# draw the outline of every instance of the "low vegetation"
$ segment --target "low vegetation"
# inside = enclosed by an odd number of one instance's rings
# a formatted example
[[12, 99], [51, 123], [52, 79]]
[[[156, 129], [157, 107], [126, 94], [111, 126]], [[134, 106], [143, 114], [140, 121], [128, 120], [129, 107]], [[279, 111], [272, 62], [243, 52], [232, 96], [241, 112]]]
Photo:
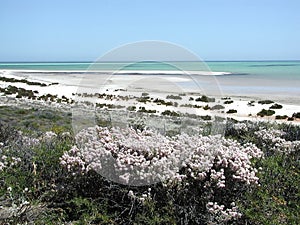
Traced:
[[254, 106], [255, 101], [253, 100], [250, 101], [246, 104], [249, 106]]
[[158, 105], [173, 106], [173, 102], [169, 102], [162, 99], [155, 98], [157, 99], [153, 100], [153, 103], [156, 103]]
[[113, 109], [121, 109], [125, 108], [125, 106], [113, 104], [100, 103], [96, 103], [96, 107], [100, 108]]
[[281, 105], [276, 103], [271, 106], [270, 105], [270, 109], [281, 109], [284, 107]]
[[155, 110], [149, 110], [151, 109], [147, 110], [146, 111], [145, 107], [139, 107], [138, 111], [136, 112], [147, 113], [154, 113], [158, 112]]
[[270, 110], [262, 109], [261, 111], [257, 113], [257, 116], [263, 117], [266, 116], [271, 116], [275, 114], [275, 111], [274, 110]]
[[271, 100], [270, 100], [261, 100], [257, 102], [260, 104], [271, 104], [275, 102]]
[[275, 119], [282, 119], [280, 120], [284, 119], [284, 120], [288, 118], [288, 116], [286, 115], [277, 115], [276, 114]]
[[226, 113], [229, 114], [237, 113], [237, 110], [233, 109], [229, 109]]
[[[29, 81], [26, 79], [18, 79], [14, 78], [0, 77], [0, 81], [8, 82], [13, 83], [24, 83], [28, 85], [32, 85], [44, 87], [48, 85], [44, 83], [36, 82]], [[53, 84], [49, 84], [52, 85], [59, 84], [57, 83], [51, 83]]]
[[231, 104], [235, 101], [231, 100], [228, 100], [224, 101], [224, 104]]
[[293, 113], [292, 117], [299, 119], [300, 119], [300, 112], [296, 112], [298, 113]]
[[211, 107], [211, 110], [219, 110], [224, 109], [226, 108], [222, 105], [215, 105]]
[[162, 112], [161, 115], [163, 115], [175, 117], [180, 117], [180, 114], [174, 111], [166, 110]]
[[167, 94], [166, 99], [181, 100], [182, 100], [182, 97], [178, 95], [168, 95]]
[[204, 95], [203, 96], [196, 98], [195, 101], [208, 102], [215, 102], [215, 98], [211, 98]]
[[[85, 130], [76, 135], [77, 142], [72, 134], [70, 113], [48, 108], [17, 107], [1, 106], [0, 139], [0, 224], [7, 224], [298, 224], [300, 216], [299, 204], [300, 180], [300, 127], [287, 124], [272, 124], [260, 122], [238, 122], [229, 118], [225, 124], [224, 137], [215, 136], [210, 133], [214, 128], [214, 121], [209, 121], [198, 128], [198, 135], [179, 134], [170, 137], [145, 129], [145, 125], [130, 127], [122, 133], [117, 129], [97, 127], [98, 136], [90, 136], [96, 130]], [[97, 157], [101, 157], [101, 149], [107, 154], [112, 154], [122, 164], [127, 163], [140, 167], [142, 173], [152, 166], [167, 168], [161, 172], [166, 177], [160, 181], [141, 186], [125, 185], [133, 181], [131, 176], [121, 176], [127, 172], [116, 167], [122, 182], [116, 182], [99, 173]], [[172, 152], [179, 155], [188, 151], [183, 157], [173, 157]], [[89, 161], [90, 153], [94, 154], [95, 161]], [[178, 134], [177, 130], [169, 130], [168, 134]], [[84, 154], [87, 149], [92, 152]], [[169, 159], [174, 163], [168, 165]], [[152, 153], [145, 149], [153, 149]]]
[[194, 108], [201, 108], [203, 107], [199, 105], [189, 104], [183, 104], [179, 106], [181, 107]]

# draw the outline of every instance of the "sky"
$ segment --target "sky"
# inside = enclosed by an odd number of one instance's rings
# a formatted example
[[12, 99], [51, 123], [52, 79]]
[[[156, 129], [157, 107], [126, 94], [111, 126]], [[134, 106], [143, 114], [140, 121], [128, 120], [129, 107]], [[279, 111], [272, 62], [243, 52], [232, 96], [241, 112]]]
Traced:
[[300, 0], [294, 0], [153, 0], [47, 0], [43, 1], [39, 0], [0, 0], [0, 62], [15, 61], [93, 61], [116, 47], [129, 43], [147, 40], [167, 41], [181, 46], [193, 52], [205, 60], [300, 60]]

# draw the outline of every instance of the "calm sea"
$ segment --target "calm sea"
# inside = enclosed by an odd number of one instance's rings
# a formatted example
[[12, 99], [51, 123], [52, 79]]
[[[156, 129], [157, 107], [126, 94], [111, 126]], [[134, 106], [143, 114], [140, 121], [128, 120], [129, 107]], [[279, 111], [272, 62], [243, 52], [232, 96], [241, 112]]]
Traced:
[[296, 97], [300, 97], [300, 61], [209, 61], [204, 63], [200, 62], [170, 62], [166, 63], [154, 62], [140, 62], [136, 63], [120, 62], [101, 62], [97, 63], [85, 62], [32, 62], [0, 63], [0, 70], [38, 70], [55, 71], [59, 70], [70, 71], [83, 71], [96, 69], [97, 70], [171, 70], [206, 71], [210, 70], [214, 72], [229, 72], [229, 75], [215, 76], [224, 93], [239, 95], [259, 95], [263, 94], [268, 95], [279, 95]]
[[90, 68], [96, 68], [100, 70], [115, 70], [119, 69], [126, 70], [189, 70], [209, 70], [219, 72], [230, 72], [238, 75], [250, 75], [269, 76], [287, 79], [300, 79], [300, 61], [209, 61], [204, 63], [200, 62], [169, 62], [165, 63], [157, 62], [140, 62], [136, 63], [124, 62], [100, 62], [96, 63], [90, 62], [0, 62], [0, 70], [6, 69], [19, 70], [51, 70], [55, 71], [60, 70], [73, 70], [84, 71]]

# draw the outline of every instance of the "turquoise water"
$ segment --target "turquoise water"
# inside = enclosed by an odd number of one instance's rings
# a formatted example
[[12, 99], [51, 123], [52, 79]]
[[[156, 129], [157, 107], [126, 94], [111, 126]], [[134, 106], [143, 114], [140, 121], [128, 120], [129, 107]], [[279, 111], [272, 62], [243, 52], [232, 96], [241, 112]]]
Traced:
[[[0, 62], [0, 70], [35, 70], [56, 71], [60, 70], [67, 71], [81, 71], [85, 72], [87, 70], [110, 70], [114, 71], [119, 70], [169, 70], [198, 71], [229, 72], [229, 75], [216, 76], [216, 81], [224, 93], [240, 95], [257, 94], [273, 95], [274, 96], [292, 96], [300, 99], [300, 61], [210, 61], [205, 63], [199, 62], [169, 62], [165, 63], [157, 62], [139, 62], [135, 63], [125, 62], [103, 62], [99, 63], [83, 62], [57, 62], [3, 63]], [[205, 79], [201, 76], [194, 78], [200, 83]], [[209, 80], [205, 83], [209, 84]]]
[[238, 75], [267, 76], [279, 79], [300, 79], [300, 61], [233, 61], [229, 62], [221, 61], [209, 62], [204, 63], [200, 62], [170, 62], [166, 63], [154, 62], [140, 62], [136, 63], [120, 62], [103, 62], [99, 63], [83, 62], [40, 62], [32, 63], [34, 62], [24, 63], [0, 63], [0, 69], [23, 70], [47, 70], [51, 71], [64, 70], [72, 70], [85, 71], [89, 69], [106, 70], [182, 70], [189, 70], [193, 71], [200, 70], [209, 70], [219, 72], [229, 72]]

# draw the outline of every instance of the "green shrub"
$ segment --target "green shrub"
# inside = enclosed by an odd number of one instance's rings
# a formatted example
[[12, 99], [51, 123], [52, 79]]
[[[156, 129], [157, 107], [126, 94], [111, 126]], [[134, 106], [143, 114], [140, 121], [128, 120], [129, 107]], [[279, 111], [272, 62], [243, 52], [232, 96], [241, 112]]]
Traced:
[[222, 105], [215, 105], [211, 107], [211, 110], [220, 110], [226, 108]]
[[286, 115], [282, 115], [284, 116], [278, 115], [277, 116], [276, 114], [275, 119], [287, 119], [289, 117]]
[[260, 104], [271, 104], [275, 102], [271, 100], [270, 100], [261, 100], [257, 102]]
[[253, 100], [250, 101], [246, 104], [249, 106], [254, 106], [255, 101]]
[[300, 190], [300, 168], [298, 163], [300, 159], [300, 154], [299, 149], [297, 151], [287, 155], [278, 154], [273, 156], [268, 157], [264, 160], [256, 163], [263, 168], [258, 175], [260, 179], [260, 187], [254, 188], [250, 191], [246, 193], [246, 201], [241, 202], [242, 210], [247, 221], [253, 224], [298, 224], [300, 216], [300, 200], [299, 196]]
[[206, 105], [202, 108], [205, 110], [210, 110], [208, 109], [212, 108], [207, 105]]
[[160, 114], [170, 116], [179, 117], [180, 115], [180, 114], [176, 112], [168, 110], [166, 110]]
[[212, 117], [208, 115], [204, 115], [206, 116], [201, 116], [199, 117], [203, 120], [212, 120]]
[[229, 109], [226, 113], [229, 114], [237, 113], [237, 110], [233, 109]]
[[136, 110], [136, 106], [128, 106], [127, 109], [129, 111], [135, 111]]
[[173, 104], [173, 102], [167, 102], [161, 99], [156, 98], [153, 102], [154, 103], [158, 104], [159, 105], [172, 106]]
[[224, 101], [224, 104], [231, 104], [235, 101], [231, 100], [226, 100], [228, 101]]
[[146, 110], [145, 107], [139, 107], [139, 110], [136, 112], [147, 113], [155, 113], [158, 111], [154, 110]]
[[300, 118], [300, 112], [296, 112], [298, 113], [295, 113], [291, 116], [295, 118]]
[[195, 101], [210, 102], [215, 102], [215, 98], [210, 98], [204, 95], [200, 97], [195, 99]]
[[182, 97], [181, 96], [173, 95], [167, 95], [166, 98], [167, 99], [182, 100]]
[[283, 108], [283, 106], [279, 104], [276, 103], [274, 104], [271, 106], [270, 105], [270, 109], [279, 109]]
[[267, 116], [271, 116], [276, 113], [274, 112], [276, 111], [263, 109], [258, 113], [256, 114], [261, 117]]
[[150, 97], [148, 96], [142, 96], [142, 97], [135, 99], [139, 102], [144, 103], [151, 102], [150, 99]]
[[180, 105], [180, 107], [184, 107], [193, 108], [202, 108], [202, 106], [190, 104], [184, 104]]

